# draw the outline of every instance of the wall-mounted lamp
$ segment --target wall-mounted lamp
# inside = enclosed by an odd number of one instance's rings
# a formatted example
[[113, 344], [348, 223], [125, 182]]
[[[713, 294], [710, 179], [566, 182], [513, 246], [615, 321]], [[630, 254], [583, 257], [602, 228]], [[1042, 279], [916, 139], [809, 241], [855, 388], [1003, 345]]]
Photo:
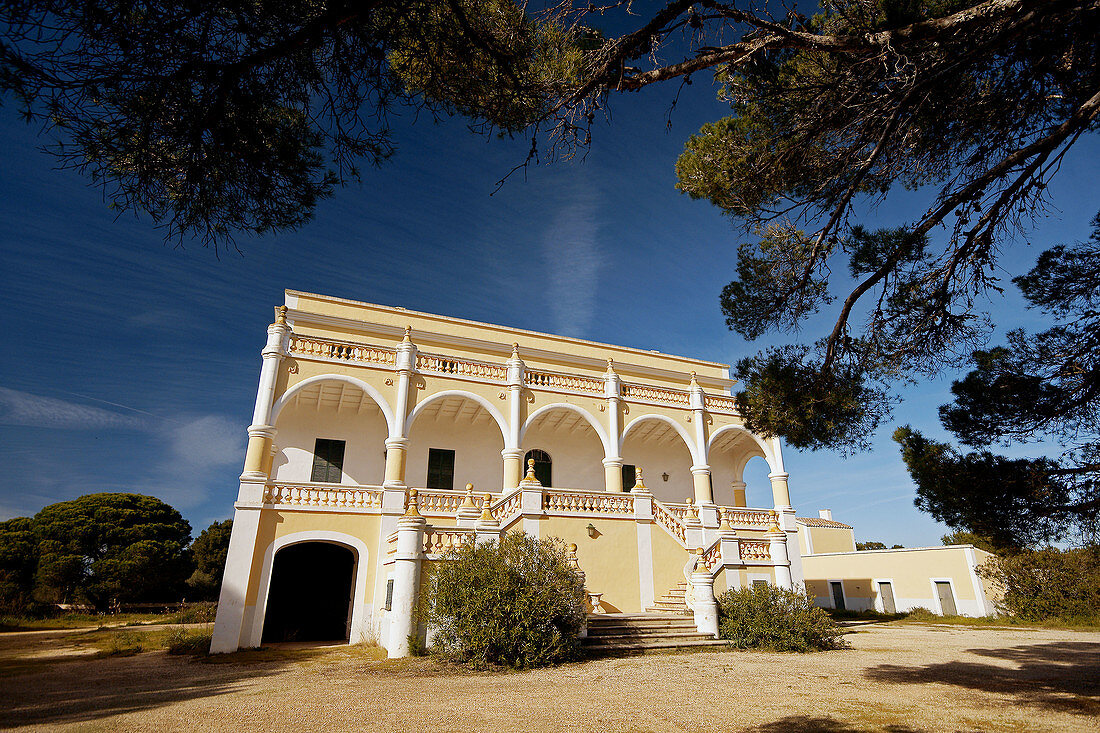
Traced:
[[662, 473], [662, 478], [664, 482], [668, 482], [670, 475], [666, 472]]
[[599, 535], [598, 531], [593, 524], [589, 523], [586, 528], [589, 537], [594, 539]]

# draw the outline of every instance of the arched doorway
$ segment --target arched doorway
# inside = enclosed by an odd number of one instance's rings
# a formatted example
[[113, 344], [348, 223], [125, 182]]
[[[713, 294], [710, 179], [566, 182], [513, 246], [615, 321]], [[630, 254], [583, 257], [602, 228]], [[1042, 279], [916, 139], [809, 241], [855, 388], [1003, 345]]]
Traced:
[[356, 560], [354, 550], [342, 545], [317, 541], [297, 543], [280, 549], [274, 556], [262, 636], [262, 642], [297, 641], [329, 641], [348, 640]]
[[550, 456], [546, 451], [539, 449], [533, 449], [526, 452], [523, 463], [524, 467], [528, 466], [530, 460], [534, 460], [534, 466], [535, 476], [541, 485], [547, 487], [553, 486], [552, 479], [552, 460]]

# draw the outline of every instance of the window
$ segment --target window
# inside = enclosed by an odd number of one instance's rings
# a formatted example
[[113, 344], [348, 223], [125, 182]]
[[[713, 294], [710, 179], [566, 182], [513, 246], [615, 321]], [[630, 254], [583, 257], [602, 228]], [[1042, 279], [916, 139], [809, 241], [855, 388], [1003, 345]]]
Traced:
[[428, 452], [428, 462], [426, 488], [432, 489], [453, 490], [455, 454], [454, 450], [430, 448]]
[[342, 440], [323, 439], [317, 438], [315, 445], [314, 457], [311, 478], [311, 482], [341, 483], [342, 479], [342, 472], [346, 442]]
[[524, 459], [524, 471], [530, 459], [534, 460], [535, 477], [543, 487], [548, 487], [552, 486], [552, 461], [550, 455], [545, 451], [538, 449], [533, 449], [526, 453]]
[[630, 492], [636, 483], [636, 465], [624, 464], [622, 467], [622, 483], [624, 491]]
[[392, 611], [392, 603], [393, 595], [394, 581], [392, 578], [387, 580], [386, 588], [385, 609], [387, 611]]

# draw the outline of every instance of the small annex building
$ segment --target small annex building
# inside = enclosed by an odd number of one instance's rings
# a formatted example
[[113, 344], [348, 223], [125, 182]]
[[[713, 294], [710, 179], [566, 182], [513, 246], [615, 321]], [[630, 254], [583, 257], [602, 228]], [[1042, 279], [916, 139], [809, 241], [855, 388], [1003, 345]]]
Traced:
[[[424, 634], [413, 620], [422, 574], [454, 547], [519, 531], [565, 540], [585, 578], [593, 611], [610, 613], [679, 610], [692, 616], [699, 632], [717, 634], [715, 593], [763, 582], [790, 588], [803, 583], [800, 543], [779, 441], [748, 432], [735, 408], [729, 365], [290, 290], [267, 334], [211, 650], [225, 652], [279, 640], [377, 640], [393, 657], [408, 654], [410, 634]], [[747, 485], [745, 467], [754, 458], [767, 463], [767, 485]]]
[[872, 610], [884, 613], [899, 613], [922, 607], [940, 615], [990, 616], [995, 614], [994, 592], [978, 573], [978, 567], [992, 557], [991, 553], [971, 545], [961, 545], [857, 551], [852, 526], [833, 520], [831, 510], [821, 510], [818, 517], [796, 517], [799, 549], [803, 565], [805, 587], [815, 598], [815, 603], [824, 608], [858, 611]]

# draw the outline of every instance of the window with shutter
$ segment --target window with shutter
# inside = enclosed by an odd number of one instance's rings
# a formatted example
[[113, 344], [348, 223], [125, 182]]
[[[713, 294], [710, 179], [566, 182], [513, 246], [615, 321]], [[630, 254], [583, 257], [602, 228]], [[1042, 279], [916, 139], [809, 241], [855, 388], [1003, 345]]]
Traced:
[[310, 480], [314, 482], [338, 483], [342, 482], [342, 472], [346, 442], [342, 440], [324, 439], [316, 439], [312, 471]]
[[455, 450], [430, 448], [428, 452], [428, 464], [426, 488], [433, 489], [449, 490], [453, 489], [454, 479]]
[[627, 464], [622, 465], [622, 480], [623, 490], [630, 493], [636, 482], [636, 469], [635, 465]]

